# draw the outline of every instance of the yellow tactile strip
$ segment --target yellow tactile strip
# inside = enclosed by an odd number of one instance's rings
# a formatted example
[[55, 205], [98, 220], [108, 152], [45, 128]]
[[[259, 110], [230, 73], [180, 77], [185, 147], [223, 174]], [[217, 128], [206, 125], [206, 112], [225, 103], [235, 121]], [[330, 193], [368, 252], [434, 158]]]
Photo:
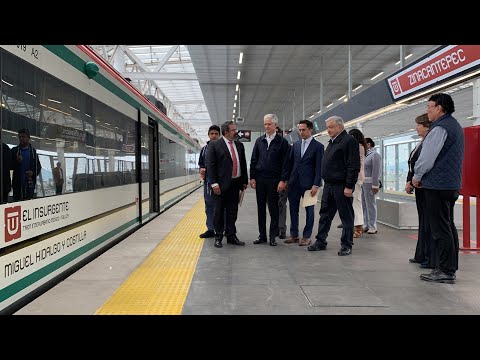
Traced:
[[101, 307], [95, 313], [99, 315], [177, 315], [181, 313], [204, 241], [198, 236], [205, 228], [205, 215], [203, 198], [202, 197], [174, 228], [159, 244], [145, 260]]

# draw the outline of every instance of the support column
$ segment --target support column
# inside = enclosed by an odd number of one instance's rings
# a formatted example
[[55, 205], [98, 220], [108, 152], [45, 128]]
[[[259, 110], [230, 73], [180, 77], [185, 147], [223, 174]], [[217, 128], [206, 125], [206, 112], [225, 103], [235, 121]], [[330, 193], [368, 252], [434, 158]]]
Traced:
[[474, 121], [472, 125], [480, 125], [480, 78], [477, 78], [473, 80], [473, 113]]
[[110, 173], [115, 171], [115, 150], [108, 149], [108, 170], [106, 171], [110, 172]]

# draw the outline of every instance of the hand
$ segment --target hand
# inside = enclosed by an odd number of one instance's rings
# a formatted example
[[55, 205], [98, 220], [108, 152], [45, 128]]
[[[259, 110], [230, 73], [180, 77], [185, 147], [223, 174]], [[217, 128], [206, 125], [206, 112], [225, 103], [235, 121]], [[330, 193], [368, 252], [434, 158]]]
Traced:
[[277, 188], [277, 192], [280, 192], [284, 190], [286, 185], [287, 184], [283, 181], [280, 181], [278, 184]]
[[250, 182], [250, 184], [251, 188], [255, 189], [256, 187], [256, 183], [255, 179], [251, 179]]
[[372, 188], [372, 192], [373, 194], [377, 194], [379, 192], [379, 188]]
[[214, 186], [216, 187], [212, 187], [212, 189], [214, 193], [214, 194], [219, 195], [221, 194], [221, 190], [219, 186]]
[[344, 190], [344, 196], [349, 197], [353, 197], [353, 189], [350, 189], [345, 187]]
[[406, 193], [411, 194], [413, 193], [413, 188], [414, 190], [413, 186], [412, 186], [410, 181], [407, 181], [406, 185], [405, 186], [405, 191]]
[[418, 181], [413, 178], [412, 179], [412, 184], [414, 187], [421, 188], [422, 186], [420, 181]]
[[242, 187], [243, 191], [244, 191], [248, 188], [248, 184], [243, 184]]
[[311, 189], [311, 193], [310, 193], [312, 197], [316, 195], [318, 191], [318, 187], [314, 185], [313, 185]]
[[22, 156], [19, 154], [17, 154], [16, 157], [17, 162], [21, 163], [22, 161]]

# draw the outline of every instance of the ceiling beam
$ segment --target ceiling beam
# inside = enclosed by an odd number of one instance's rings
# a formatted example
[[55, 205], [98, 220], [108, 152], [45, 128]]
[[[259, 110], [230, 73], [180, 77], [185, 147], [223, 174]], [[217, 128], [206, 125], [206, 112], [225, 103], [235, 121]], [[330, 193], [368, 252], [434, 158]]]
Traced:
[[162, 59], [156, 67], [153, 72], [157, 73], [158, 72], [159, 72], [164, 65], [177, 49], [180, 46], [178, 45], [173, 45], [169, 50], [164, 56]]
[[175, 81], [179, 80], [190, 81], [198, 81], [197, 77], [195, 73], [157, 73], [146, 71], [148, 72], [123, 72], [121, 76], [127, 77], [133, 80], [138, 79], [147, 79], [153, 81], [159, 80], [160, 81]]

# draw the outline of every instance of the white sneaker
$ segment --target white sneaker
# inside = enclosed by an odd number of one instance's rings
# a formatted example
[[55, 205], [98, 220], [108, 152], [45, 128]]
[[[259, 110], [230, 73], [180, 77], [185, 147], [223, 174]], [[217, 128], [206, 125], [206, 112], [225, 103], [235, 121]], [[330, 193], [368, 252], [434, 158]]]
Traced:
[[377, 229], [373, 228], [369, 228], [371, 229], [368, 229], [367, 233], [370, 234], [377, 234], [378, 230], [377, 232]]

